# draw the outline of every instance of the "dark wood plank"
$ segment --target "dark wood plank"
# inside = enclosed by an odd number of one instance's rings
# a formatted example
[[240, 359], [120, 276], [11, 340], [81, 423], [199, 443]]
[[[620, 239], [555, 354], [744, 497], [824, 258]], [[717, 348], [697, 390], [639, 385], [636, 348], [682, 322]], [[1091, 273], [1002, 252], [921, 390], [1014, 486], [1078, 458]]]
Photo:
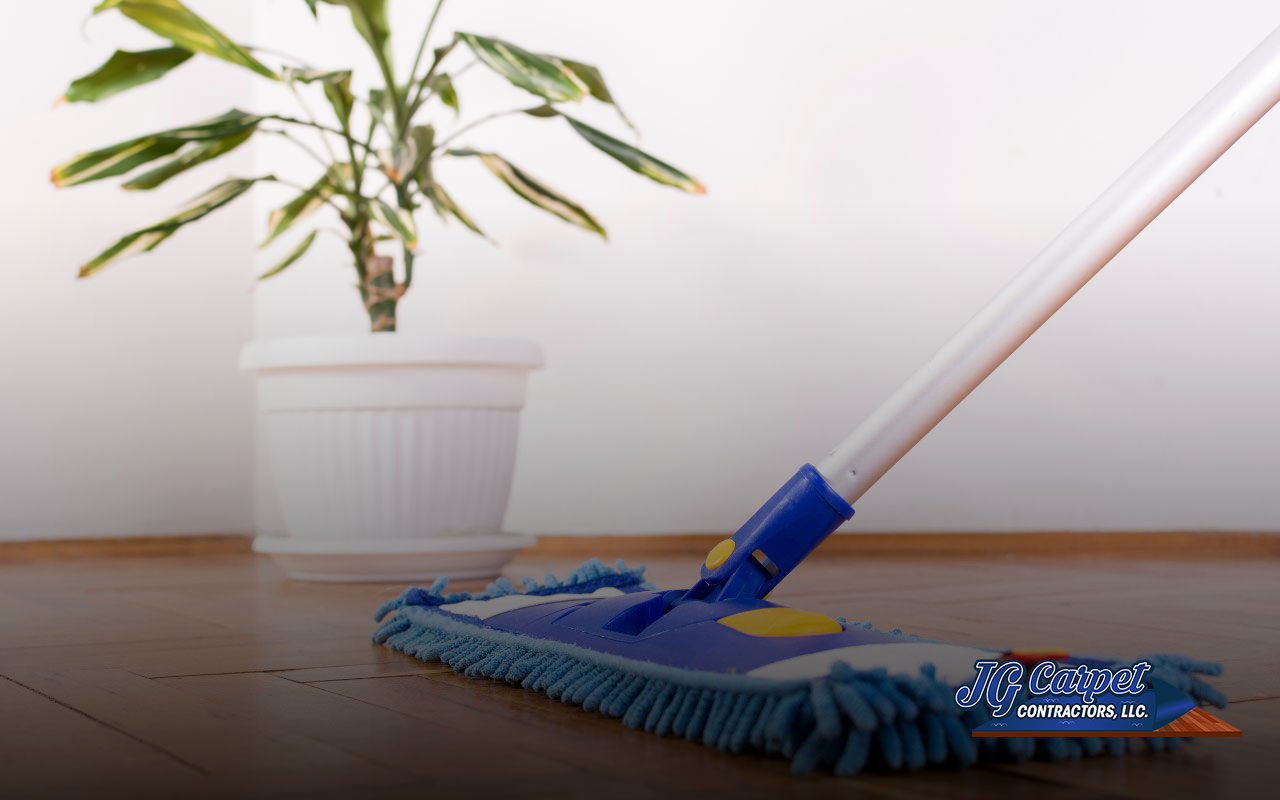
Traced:
[[[164, 684], [121, 670], [82, 670], [62, 672], [46, 668], [17, 670], [12, 679], [66, 707], [73, 708], [203, 774], [207, 791], [258, 796], [276, 796], [315, 789], [369, 790], [405, 782], [413, 773], [388, 767], [303, 736], [280, 731], [259, 723], [255, 716], [201, 700]], [[147, 771], [114, 775], [141, 787], [151, 779]]]
[[[56, 796], [60, 797], [145, 796], [159, 797], [199, 791], [207, 774], [202, 769], [110, 725], [7, 679], [0, 677], [0, 727], [4, 732], [0, 753], [0, 794], [9, 797]], [[136, 776], [146, 776], [145, 784]]]
[[256, 729], [299, 736], [396, 772], [412, 774], [424, 780], [439, 781], [457, 790], [467, 787], [482, 794], [516, 785], [515, 776], [531, 788], [540, 787], [544, 791], [573, 784], [584, 770], [563, 752], [524, 738], [509, 724], [484, 725], [444, 703], [433, 708], [431, 714], [409, 715], [399, 709], [376, 706], [330, 691], [264, 673], [173, 678], [157, 681], [172, 691], [198, 698], [226, 712], [252, 718]]
[[369, 680], [348, 680], [315, 684], [335, 693], [425, 719], [448, 718], [459, 732], [485, 737], [505, 728], [524, 746], [547, 757], [572, 760], [585, 774], [596, 774], [595, 781], [620, 781], [629, 786], [646, 789], [650, 797], [684, 796], [695, 797], [717, 796], [778, 797], [802, 790], [805, 797], [987, 797], [994, 792], [1018, 793], [1035, 789], [1050, 798], [1076, 796], [1074, 788], [1053, 786], [1051, 781], [1033, 786], [1020, 779], [1005, 783], [1006, 776], [981, 772], [926, 771], [888, 775], [866, 774], [851, 782], [825, 773], [796, 778], [782, 759], [727, 755], [698, 743], [655, 736], [626, 728], [619, 720], [567, 706], [542, 695], [499, 682], [469, 678], [446, 670], [422, 676]]
[[[97, 796], [342, 796], [426, 791], [466, 796], [529, 794], [596, 798], [740, 796], [936, 797], [1041, 794], [1048, 796], [1244, 796], [1266, 778], [1280, 736], [1274, 699], [1235, 704], [1219, 716], [1244, 730], [1242, 739], [1206, 742], [1166, 756], [865, 776], [849, 781], [826, 775], [795, 779], [782, 760], [727, 756], [701, 746], [630, 731], [617, 722], [503, 684], [469, 679], [370, 644], [372, 609], [404, 588], [400, 584], [331, 585], [287, 581], [269, 560], [237, 552], [0, 559], [0, 677], [0, 776], [0, 796], [24, 796], [43, 776], [62, 794], [93, 793]], [[772, 600], [958, 642], [1024, 648], [1063, 646], [1076, 653], [1130, 656], [1145, 651], [1178, 651], [1224, 661], [1228, 673], [1212, 681], [1236, 699], [1280, 697], [1280, 616], [1280, 561], [1270, 558], [976, 557], [971, 553], [877, 555], [874, 559], [839, 549], [805, 563]], [[697, 578], [700, 550], [692, 555], [642, 553], [658, 585], [687, 586]], [[566, 574], [590, 552], [553, 549], [524, 556], [507, 571], [510, 576]], [[70, 753], [97, 753], [56, 774], [46, 772]], [[485, 582], [463, 581], [452, 588], [477, 590]]]

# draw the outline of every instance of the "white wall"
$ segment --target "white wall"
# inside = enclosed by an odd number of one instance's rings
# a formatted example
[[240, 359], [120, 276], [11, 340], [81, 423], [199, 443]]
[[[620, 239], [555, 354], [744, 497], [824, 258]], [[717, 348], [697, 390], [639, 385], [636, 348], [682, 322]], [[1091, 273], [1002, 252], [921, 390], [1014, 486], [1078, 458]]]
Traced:
[[[5, 233], [4, 283], [0, 290], [0, 539], [241, 531], [251, 527], [251, 386], [235, 369], [238, 350], [251, 332], [249, 206], [232, 207], [177, 235], [152, 254], [116, 264], [91, 280], [76, 281], [77, 267], [127, 231], [167, 216], [173, 207], [217, 182], [224, 172], [249, 169], [249, 153], [234, 154], [213, 170], [177, 178], [154, 192], [123, 193], [110, 181], [55, 191], [48, 181], [50, 168], [70, 156], [144, 132], [212, 116], [246, 100], [250, 78], [232, 66], [192, 60], [168, 79], [98, 104], [51, 107], [70, 80], [97, 67], [117, 46], [141, 50], [158, 40], [112, 13], [82, 24], [89, 5], [58, 2], [6, 6], [0, 41], [7, 78], [0, 110], [0, 171], [6, 186], [0, 194], [0, 215]], [[248, 5], [194, 2], [235, 35], [248, 35]]]
[[[533, 380], [508, 527], [538, 531], [718, 531], [733, 528], [802, 461], [819, 458], [1280, 20], [1270, 3], [1143, 2], [1021, 3], [672, 2], [608, 4], [566, 0], [533, 4], [474, 2], [447, 5], [441, 26], [487, 33], [600, 64], [650, 149], [699, 175], [711, 192], [697, 199], [639, 181], [546, 120], [520, 119], [496, 124], [468, 140], [501, 151], [597, 212], [613, 234], [608, 246], [523, 206], [469, 163], [441, 167], [441, 177], [502, 246], [493, 249], [459, 229], [431, 230], [426, 267], [403, 309], [403, 331], [527, 335], [545, 344], [549, 366]], [[1280, 528], [1280, 431], [1274, 410], [1280, 397], [1280, 225], [1280, 116], [1266, 120], [862, 501], [854, 530]], [[357, 330], [363, 323], [334, 249], [259, 294], [259, 330], [275, 333]], [[460, 80], [464, 119], [523, 100], [478, 70]], [[278, 0], [259, 16], [260, 35], [293, 47], [312, 34], [293, 3]], [[326, 65], [358, 57], [359, 45], [325, 41]], [[421, 18], [400, 5], [401, 31], [417, 30]], [[401, 34], [397, 52], [407, 61], [414, 37]], [[591, 116], [617, 130], [607, 112]]]
[[[515, 119], [479, 131], [467, 141], [498, 150], [593, 210], [611, 230], [608, 245], [528, 208], [472, 163], [442, 165], [440, 178], [501, 245], [492, 248], [458, 227], [428, 229], [426, 264], [402, 309], [402, 331], [529, 336], [544, 344], [549, 366], [532, 381], [508, 528], [544, 532], [731, 530], [801, 462], [821, 457], [1280, 19], [1273, 5], [1257, 0], [1156, 2], [660, 2], [638, 3], [453, 1], [442, 16], [442, 29], [473, 30], [600, 64], [625, 109], [643, 128], [643, 146], [697, 174], [711, 190], [701, 199], [649, 184], [596, 153], [553, 120]], [[1280, 397], [1280, 257], [1280, 116], [1265, 120], [859, 503], [855, 530], [1280, 528], [1280, 431], [1274, 410]], [[94, 282], [46, 291], [64, 328], [42, 327], [41, 353], [20, 355], [27, 382], [52, 372], [72, 386], [55, 394], [25, 387], [0, 402], [41, 470], [0, 496], [0, 520], [20, 510], [34, 526], [60, 497], [89, 506], [85, 486], [149, 486], [110, 517], [115, 530], [145, 529], [126, 512], [168, 525], [247, 526], [243, 502], [161, 518], [166, 495], [140, 478], [182, 483], [181, 470], [153, 470], [180, 452], [225, 488], [219, 500], [241, 497], [249, 407], [233, 363], [248, 308], [240, 263], [275, 196], [258, 198], [252, 223], [237, 210]], [[254, 295], [258, 335], [354, 331], [365, 326], [336, 240]], [[368, 64], [337, 9], [323, 8], [320, 36], [297, 0], [255, 2], [252, 38], [332, 66]], [[56, 255], [23, 240], [22, 280], [45, 282], [121, 225], [116, 219], [82, 244], [56, 240]], [[464, 120], [526, 100], [478, 68], [459, 81]], [[83, 219], [121, 195], [94, 187], [52, 196], [34, 178], [21, 178], [43, 205], [77, 202]], [[396, 2], [397, 56], [407, 64], [429, 4]], [[146, 436], [152, 454], [125, 478], [108, 456], [112, 443]], [[200, 357], [151, 360], [137, 342], [188, 338]], [[275, 146], [257, 150], [259, 166], [307, 177], [307, 162]], [[41, 116], [28, 137], [61, 141], [37, 166], [83, 142]], [[5, 294], [5, 323], [25, 333], [47, 318]], [[177, 94], [175, 81], [154, 91], [193, 111], [228, 104]], [[37, 447], [61, 424], [78, 430], [53, 458]], [[165, 325], [117, 310], [144, 293]], [[9, 409], [42, 406], [39, 425], [16, 423]], [[114, 397], [111, 420], [73, 412]], [[56, 225], [46, 211], [20, 210], [29, 227]], [[179, 420], [209, 419], [220, 427], [206, 436]], [[271, 87], [252, 81], [255, 102], [272, 101]], [[607, 109], [582, 115], [618, 131]], [[82, 58], [63, 78], [100, 59], [106, 48]], [[108, 366], [83, 355], [88, 346], [113, 358]], [[120, 409], [133, 396], [147, 400], [132, 416]], [[204, 281], [207, 302], [182, 302]], [[149, 419], [159, 414], [172, 426], [160, 437]], [[93, 320], [89, 345], [72, 324]], [[219, 9], [216, 19], [233, 28], [237, 12]], [[238, 91], [222, 71], [215, 92]], [[33, 495], [47, 504], [19, 509]], [[90, 516], [108, 518], [106, 500]]]

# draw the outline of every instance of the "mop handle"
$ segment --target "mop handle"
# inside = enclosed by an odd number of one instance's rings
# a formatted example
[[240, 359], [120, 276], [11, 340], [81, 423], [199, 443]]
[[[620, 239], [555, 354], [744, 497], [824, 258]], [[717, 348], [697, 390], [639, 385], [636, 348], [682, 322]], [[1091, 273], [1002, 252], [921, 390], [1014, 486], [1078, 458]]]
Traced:
[[818, 465], [818, 471], [847, 502], [853, 503], [1129, 242], [1280, 99], [1280, 31], [1275, 30], [1040, 253], [924, 365]]

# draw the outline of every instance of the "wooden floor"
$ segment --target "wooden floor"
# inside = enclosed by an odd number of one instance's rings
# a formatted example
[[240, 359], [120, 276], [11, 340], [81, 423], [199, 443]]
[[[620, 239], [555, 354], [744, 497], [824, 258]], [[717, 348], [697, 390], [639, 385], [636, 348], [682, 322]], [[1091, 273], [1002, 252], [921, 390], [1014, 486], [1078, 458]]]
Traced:
[[[1165, 798], [1263, 796], [1275, 783], [1280, 745], [1280, 561], [1272, 558], [1148, 560], [1017, 556], [985, 561], [970, 556], [854, 557], [843, 553], [806, 563], [775, 595], [777, 601], [953, 641], [1119, 655], [1162, 650], [1219, 658], [1228, 671], [1216, 682], [1234, 701], [1220, 716], [1245, 732], [1243, 738], [1206, 740], [1167, 755], [880, 775], [792, 778], [781, 760], [727, 756], [688, 742], [661, 739], [507, 685], [468, 679], [369, 644], [372, 608], [401, 589], [392, 585], [322, 585], [286, 581], [269, 560], [245, 553], [119, 557], [0, 557], [0, 797], [334, 797], [353, 796], [627, 798], [733, 796], [875, 797], [1098, 796]], [[696, 557], [649, 555], [650, 577], [661, 585], [686, 586], [696, 577]], [[562, 550], [516, 561], [508, 575], [563, 573], [582, 558]]]

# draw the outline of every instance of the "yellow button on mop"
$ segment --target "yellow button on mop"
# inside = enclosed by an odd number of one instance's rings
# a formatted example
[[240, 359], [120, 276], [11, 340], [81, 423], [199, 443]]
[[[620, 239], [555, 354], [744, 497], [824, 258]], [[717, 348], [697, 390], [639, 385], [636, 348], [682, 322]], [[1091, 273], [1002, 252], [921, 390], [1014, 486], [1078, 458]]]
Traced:
[[829, 617], [813, 612], [783, 607], [771, 607], [737, 613], [718, 620], [721, 624], [748, 635], [773, 637], [784, 636], [799, 636], [840, 633], [843, 629], [839, 622]]
[[706, 569], [713, 570], [721, 566], [728, 559], [735, 549], [735, 542], [731, 539], [724, 539], [718, 543], [709, 551], [705, 561]]

